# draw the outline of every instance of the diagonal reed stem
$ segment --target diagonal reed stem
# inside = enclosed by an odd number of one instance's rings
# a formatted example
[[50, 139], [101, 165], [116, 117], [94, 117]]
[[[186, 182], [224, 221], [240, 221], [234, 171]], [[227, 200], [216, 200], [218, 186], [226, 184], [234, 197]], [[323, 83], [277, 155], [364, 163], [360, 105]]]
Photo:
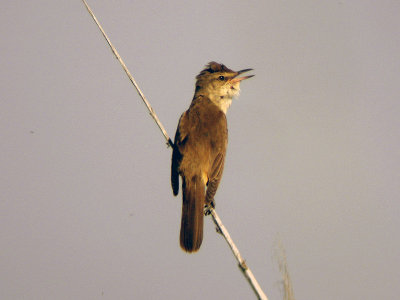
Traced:
[[90, 14], [106, 40], [112, 51], [115, 56], [120, 63], [125, 72], [137, 91], [150, 113], [150, 114], [155, 121], [159, 128], [162, 132], [169, 146], [173, 146], [173, 142], [169, 137], [165, 129], [155, 113], [153, 109], [140, 89], [138, 85], [123, 61], [115, 47], [112, 44], [110, 40], [103, 29], [93, 12], [85, 0], [82, 0], [87, 9]]
[[[210, 209], [210, 213], [215, 224], [218, 230], [224, 237], [232, 251], [237, 260], [239, 264], [239, 267], [248, 281], [252, 288], [258, 298], [264, 300], [268, 300], [250, 269], [249, 269], [241, 255], [238, 249], [231, 238], [227, 230], [220, 219], [218, 215], [214, 209]], [[150, 114], [155, 121], [157, 125], [162, 132], [169, 146], [173, 147], [174, 145], [172, 141], [169, 137], [164, 127], [158, 118], [150, 104], [147, 100], [120, 56], [116, 49], [112, 44], [93, 12], [85, 0], [82, 0], [88, 11], [103, 35], [115, 56], [120, 63], [125, 72], [137, 91], [150, 113]]]

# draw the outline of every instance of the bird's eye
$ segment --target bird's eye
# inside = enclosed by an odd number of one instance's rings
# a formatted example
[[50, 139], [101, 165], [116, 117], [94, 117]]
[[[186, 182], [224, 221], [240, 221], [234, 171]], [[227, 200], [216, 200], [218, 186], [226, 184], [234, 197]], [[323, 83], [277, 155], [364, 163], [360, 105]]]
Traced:
[[224, 79], [225, 81], [225, 77], [223, 76], [219, 76], [219, 80], [223, 81]]

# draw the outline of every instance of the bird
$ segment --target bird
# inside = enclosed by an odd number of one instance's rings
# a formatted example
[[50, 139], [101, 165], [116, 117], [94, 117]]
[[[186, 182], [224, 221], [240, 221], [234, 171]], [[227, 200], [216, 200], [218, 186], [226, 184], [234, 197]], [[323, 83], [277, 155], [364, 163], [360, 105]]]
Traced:
[[190, 253], [198, 251], [202, 243], [203, 237], [203, 224], [204, 214], [216, 207], [214, 197], [222, 177], [228, 140], [228, 134], [226, 114], [233, 98], [239, 95], [241, 81], [253, 77], [254, 75], [239, 77], [240, 74], [253, 70], [254, 69], [245, 69], [238, 71], [234, 71], [222, 64], [212, 61], [196, 76], [195, 92], [189, 108], [180, 116], [174, 140], [171, 167], [171, 183], [174, 196], [179, 194], [179, 175], [182, 179], [182, 210], [180, 236], [180, 246], [186, 252]]

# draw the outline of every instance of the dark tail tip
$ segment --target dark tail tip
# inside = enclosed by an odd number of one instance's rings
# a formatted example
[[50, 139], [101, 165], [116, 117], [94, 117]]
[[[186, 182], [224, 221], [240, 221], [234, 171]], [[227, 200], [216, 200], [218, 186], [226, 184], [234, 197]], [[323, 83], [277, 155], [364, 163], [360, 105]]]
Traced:
[[184, 178], [182, 187], [183, 193], [183, 199], [182, 214], [180, 236], [180, 245], [183, 250], [190, 253], [198, 251], [202, 243], [203, 237], [204, 199], [205, 201], [205, 187], [198, 176], [194, 176], [188, 183]]
[[180, 240], [180, 245], [182, 249], [183, 250], [188, 253], [193, 253], [197, 252], [200, 248], [202, 241], [203, 240], [193, 240], [193, 238], [187, 238], [189, 239]]

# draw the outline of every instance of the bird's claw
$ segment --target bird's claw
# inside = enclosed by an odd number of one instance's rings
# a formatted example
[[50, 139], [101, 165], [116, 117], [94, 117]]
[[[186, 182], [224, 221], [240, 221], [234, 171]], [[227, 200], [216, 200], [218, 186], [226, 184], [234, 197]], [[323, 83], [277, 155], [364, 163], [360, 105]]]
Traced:
[[213, 199], [210, 203], [206, 204], [205, 205], [204, 209], [204, 213], [206, 216], [210, 215], [212, 210], [215, 208], [215, 203]]

